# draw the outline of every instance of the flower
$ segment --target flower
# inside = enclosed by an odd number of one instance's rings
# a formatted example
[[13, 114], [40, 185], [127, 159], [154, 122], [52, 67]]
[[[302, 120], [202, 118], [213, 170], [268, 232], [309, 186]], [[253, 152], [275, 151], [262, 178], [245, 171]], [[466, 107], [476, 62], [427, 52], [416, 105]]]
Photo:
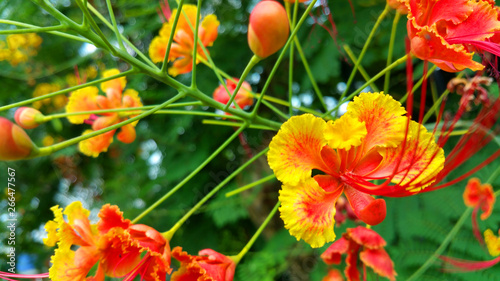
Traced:
[[[41, 109], [43, 105], [46, 111], [47, 107], [51, 110], [57, 110], [65, 106], [67, 102], [67, 97], [63, 95], [58, 95], [53, 97], [33, 102], [32, 106], [36, 109]], [[33, 92], [33, 97], [38, 97], [46, 95], [58, 91], [62, 88], [56, 83], [38, 83]]]
[[396, 273], [394, 269], [394, 265], [390, 257], [384, 248], [386, 244], [385, 240], [376, 232], [363, 226], [359, 226], [355, 228], [348, 228], [341, 238], [334, 242], [321, 256], [321, 257], [326, 264], [340, 264], [341, 260], [341, 255], [347, 254], [346, 259], [347, 266], [344, 272], [347, 280], [354, 281], [360, 280], [360, 273], [357, 267], [358, 259], [358, 254], [361, 261], [364, 265], [373, 269], [375, 273], [390, 280], [395, 280]]
[[[168, 73], [173, 76], [186, 73], [192, 71], [194, 38], [194, 30], [196, 22], [197, 9], [196, 5], [186, 4], [182, 8], [182, 13], [179, 18], [177, 25], [174, 31], [174, 36], [170, 52], [168, 55], [168, 61], [174, 61], [173, 66], [168, 69]], [[149, 54], [153, 62], [163, 62], [169, 38], [173, 28], [173, 18], [171, 17], [168, 21], [164, 23], [159, 33], [152, 41], [149, 48]], [[212, 46], [217, 37], [219, 22], [215, 15], [210, 14], [206, 16], [200, 24], [198, 32], [199, 41], [204, 47]], [[207, 59], [202, 49], [198, 46], [197, 51], [200, 57]], [[177, 12], [176, 8], [171, 12], [174, 16]]]
[[189, 280], [198, 280], [229, 281], [233, 281], [236, 264], [232, 259], [211, 249], [205, 249], [200, 251], [198, 256], [192, 256], [182, 251], [182, 247], [175, 247], [172, 251], [172, 256], [180, 262], [181, 262], [181, 266], [179, 270], [173, 273], [171, 279], [172, 281]]
[[480, 0], [476, 1], [462, 0], [453, 1], [441, 0], [402, 0], [409, 10], [407, 23], [408, 35], [411, 41], [411, 52], [420, 59], [430, 61], [445, 71], [452, 72], [457, 72], [468, 68], [475, 71], [481, 70], [485, 67], [472, 59], [474, 53], [469, 50], [487, 51], [499, 55], [499, 49], [496, 43], [489, 42], [489, 38], [493, 37], [496, 31], [500, 31], [500, 23], [497, 12], [490, 3]]
[[[117, 206], [104, 205], [99, 212], [100, 219], [97, 224], [91, 224], [88, 218], [90, 212], [82, 207], [81, 202], [77, 201], [67, 206], [65, 210], [56, 206], [51, 208], [55, 216], [54, 220], [47, 222], [45, 228], [48, 233], [48, 237], [44, 239], [44, 245], [53, 246], [57, 243], [57, 248], [51, 259], [52, 265], [49, 271], [50, 280], [85, 280], [93, 266], [98, 263], [97, 270], [91, 280], [104, 280], [105, 275], [112, 277], [126, 277], [128, 281], [139, 275], [145, 280], [165, 280], [166, 274], [171, 272], [170, 265], [170, 249], [168, 241], [159, 233], [149, 226], [131, 224], [129, 220], [124, 219], [122, 214]], [[76, 252], [71, 248], [79, 246]], [[67, 222], [63, 217], [63, 213], [67, 217]]]
[[477, 214], [480, 208], [483, 212], [481, 215], [481, 220], [485, 220], [491, 215], [495, 201], [495, 197], [494, 195], [492, 186], [489, 184], [483, 184], [482, 186], [480, 180], [477, 178], [471, 178], [468, 182], [463, 195], [464, 202], [466, 206], [474, 208], [471, 218], [472, 218], [473, 233], [480, 244], [484, 246], [484, 241], [480, 233], [479, 228], [477, 221]]
[[17, 160], [24, 159], [31, 155], [37, 149], [36, 145], [32, 142], [30, 138], [22, 128], [3, 117], [0, 117], [0, 160], [4, 161]]
[[34, 33], [27, 33], [23, 34], [12, 34], [7, 36], [6, 44], [0, 40], [0, 61], [7, 60], [12, 66], [16, 66], [20, 63], [28, 62], [29, 57], [35, 56], [42, 42], [42, 38]]
[[39, 111], [33, 108], [27, 107], [21, 107], [16, 110], [15, 115], [15, 120], [18, 125], [25, 129], [31, 129], [35, 128], [39, 126], [41, 120], [39, 119], [44, 117], [42, 113]]
[[288, 17], [284, 8], [281, 4], [275, 1], [261, 1], [255, 6], [250, 15], [248, 31], [248, 43], [250, 48], [255, 55], [262, 59], [267, 57], [273, 54], [283, 47], [287, 41], [289, 33], [289, 26]]
[[[282, 203], [280, 209], [281, 217], [290, 233], [298, 239], [303, 239], [313, 247], [318, 247], [335, 239], [334, 228], [335, 204], [341, 193], [345, 194], [357, 217], [367, 224], [374, 225], [384, 220], [386, 213], [385, 200], [375, 199], [369, 195], [404, 196], [415, 194], [423, 190], [434, 182], [444, 163], [444, 151], [434, 142], [434, 136], [425, 129], [422, 125], [403, 116], [406, 112], [399, 102], [395, 101], [391, 96], [380, 93], [363, 93], [348, 104], [346, 113], [337, 120], [326, 122], [322, 119], [309, 114], [293, 117], [283, 124], [277, 135], [271, 140], [268, 161], [277, 178], [283, 183], [279, 199]], [[370, 181], [384, 178], [387, 182], [377, 185]], [[312, 177], [313, 169], [324, 173]], [[388, 186], [389, 181], [394, 184]]]
[[408, 9], [405, 4], [401, 2], [398, 0], [387, 0], [388, 5], [393, 9], [397, 11], [398, 13], [403, 14], [408, 14]]
[[[123, 90], [126, 86], [126, 78], [122, 77], [101, 83], [101, 88], [106, 94], [106, 96], [99, 95], [99, 88], [92, 86], [83, 88], [72, 92], [65, 111], [69, 113], [78, 112], [112, 109], [141, 107], [142, 105], [137, 91], [131, 89]], [[72, 123], [76, 124], [87, 123], [92, 125], [92, 130], [86, 130], [83, 134], [87, 134], [110, 126], [126, 120], [133, 115], [127, 112], [108, 112], [110, 113], [90, 114], [84, 114], [68, 116], [68, 120]], [[82, 153], [89, 156], [96, 157], [102, 152], [106, 152], [113, 139], [116, 129], [112, 131], [90, 138], [79, 143], [79, 148]], [[137, 121], [120, 128], [120, 132], [117, 135], [117, 139], [124, 143], [130, 143], [134, 141], [136, 137], [135, 127]], [[116, 68], [103, 72], [103, 77], [109, 77], [120, 73]]]
[[[240, 108], [244, 108], [244, 107], [253, 105], [253, 97], [251, 93], [252, 90], [250, 84], [244, 80], [241, 87], [237, 93], [234, 100]], [[223, 85], [219, 85], [213, 93], [213, 98], [220, 103], [227, 104], [230, 99], [230, 94], [226, 90]], [[227, 80], [226, 83], [227, 89], [231, 94], [233, 94], [239, 80], [240, 79], [234, 78], [235, 81]]]
[[487, 106], [490, 105], [490, 99], [488, 95], [488, 91], [480, 85], [490, 86], [493, 80], [491, 77], [482, 77], [479, 73], [473, 77], [469, 79], [461, 78], [453, 78], [449, 81], [447, 85], [447, 89], [451, 92], [455, 92], [461, 96], [460, 104], [465, 104], [466, 111], [471, 111], [471, 106], [470, 104], [473, 100], [475, 105], [483, 104]]
[[322, 280], [323, 281], [344, 281], [344, 279], [342, 275], [339, 270], [334, 269], [330, 269], [327, 274]]

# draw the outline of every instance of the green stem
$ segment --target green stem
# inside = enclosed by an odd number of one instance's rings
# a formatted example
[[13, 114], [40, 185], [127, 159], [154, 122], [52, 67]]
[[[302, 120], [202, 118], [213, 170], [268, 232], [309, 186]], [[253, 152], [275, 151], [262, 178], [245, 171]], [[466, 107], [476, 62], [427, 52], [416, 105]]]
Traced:
[[[387, 59], [386, 66], [390, 65], [392, 62], [392, 58], [396, 33], [398, 23], [401, 16], [401, 15], [397, 10], [392, 25], [391, 34], [390, 39]], [[390, 81], [390, 71], [385, 74], [384, 87], [384, 93], [388, 94], [389, 87]]]
[[183, 3], [184, 5], [184, 0], [179, 0], [178, 5], [176, 13], [174, 17], [174, 20], [171, 27], [171, 31], [169, 37], [166, 50], [165, 55], [161, 69], [161, 72], [166, 74], [168, 69], [168, 63], [169, 59], [168, 59], [173, 41], [174, 41], [174, 36], [176, 32], [176, 29], [180, 15], [182, 11]]
[[[245, 126], [245, 123], [234, 122], [215, 120], [202, 120], [202, 124], [215, 125], [225, 126], [236, 127], [240, 127]], [[247, 126], [249, 127], [247, 128], [252, 129], [269, 130], [273, 131], [277, 131], [277, 129], [272, 127], [260, 125], [254, 125], [252, 124]]]
[[56, 25], [58, 26], [40, 27], [24, 29], [3, 30], [0, 30], [0, 35], [9, 34], [16, 34], [35, 33], [40, 32], [59, 31], [66, 30], [67, 28], [66, 26], [62, 25]]
[[194, 38], [192, 58], [192, 78], [191, 87], [195, 89], [197, 88], [196, 80], [197, 76], [197, 60], [198, 48], [197, 48], [199, 40], [199, 36], [198, 36], [200, 21], [201, 10], [201, 6], [202, 0], [198, 0], [197, 3], [196, 21], [194, 31]]
[[[289, 103], [292, 104], [293, 92], [293, 83], [294, 55], [294, 41], [290, 44], [289, 67], [288, 87], [289, 89]], [[286, 12], [287, 12], [289, 23], [291, 28], [294, 29], [296, 20], [298, 3], [295, 3], [293, 16], [291, 15], [290, 8], [290, 2], [285, 1]], [[289, 105], [289, 116], [293, 116], [293, 107]]]
[[280, 202], [278, 201], [273, 209], [262, 224], [249, 241], [240, 252], [239, 254], [233, 257], [232, 258], [236, 265], [237, 264], [238, 264], [246, 253], [248, 252], [254, 243], [271, 220], [277, 212], [280, 205]]
[[118, 28], [112, 5], [110, 0], [106, 0], [107, 6], [109, 13], [109, 15], [113, 25], [113, 29], [115, 33], [117, 40], [121, 49], [124, 50], [125, 50], [124, 44], [123, 43], [121, 34]]
[[76, 2], [77, 4], [80, 8], [85, 18], [90, 24], [90, 25], [94, 30], [98, 36], [102, 41], [107, 48], [104, 49], [106, 49], [114, 55], [116, 56], [116, 51], [102, 31], [97, 24], [94, 19], [91, 15], [87, 7], [90, 4], [81, 2], [81, 0], [77, 0]]
[[218, 185], [211, 191], [205, 196], [193, 207], [169, 230], [162, 234], [166, 239], [170, 241], [172, 237], [175, 233], [190, 216], [194, 213], [209, 199], [214, 195], [223, 187], [237, 175], [247, 167], [267, 152], [269, 148], [266, 148], [239, 167], [239, 168], [226, 178]]
[[355, 64], [350, 76], [346, 84], [346, 87], [339, 100], [343, 99], [347, 93], [354, 79], [355, 75], [362, 60], [369, 46], [374, 35], [382, 21], [388, 13], [390, 11], [390, 7], [387, 3], [384, 9], [378, 18], [368, 37], [358, 58], [358, 60]]
[[277, 177], [273, 174], [270, 175], [254, 182], [241, 187], [234, 190], [225, 194], [226, 197], [230, 197], [240, 193], [246, 190], [250, 189], [263, 183], [271, 180], [276, 178]]
[[407, 55], [405, 55], [399, 59], [395, 61], [390, 65], [385, 68], [368, 81], [363, 85], [360, 87], [350, 95], [344, 99], [339, 101], [338, 105], [327, 112], [321, 116], [324, 118], [328, 116], [333, 112], [337, 110], [342, 104], [351, 99], [356, 95], [360, 93], [365, 87], [369, 86], [372, 82], [376, 80], [382, 76], [388, 71], [401, 64], [405, 62], [406, 60]]
[[227, 110], [233, 102], [235, 99], [237, 94], [243, 83], [253, 67], [260, 61], [259, 57], [255, 55], [253, 55], [240, 77], [237, 84], [235, 89], [226, 105], [224, 107], [223, 111], [227, 111]]
[[143, 113], [131, 118], [113, 125], [78, 137], [49, 146], [40, 148], [38, 152], [34, 155], [30, 155], [30, 158], [45, 156], [75, 144], [79, 142], [99, 135], [110, 131], [115, 130], [121, 127], [139, 120], [148, 116], [181, 98], [185, 97], [186, 94], [181, 92], [175, 96], [163, 103]]
[[150, 206], [134, 219], [131, 222], [135, 224], [142, 218], [157, 207], [183, 186], [190, 180], [208, 164], [238, 136], [246, 127], [241, 127], [234, 133], [215, 151], [202, 163], [178, 184], [163, 196]]
[[[419, 89], [423, 82], [424, 78], [423, 75], [416, 84], [413, 86], [412, 93], [414, 93]], [[427, 76], [426, 74], [427, 80], [433, 72], [437, 69], [437, 66], [435, 65], [428, 70]], [[408, 92], [400, 99], [400, 103], [404, 103], [408, 97], [409, 93]]]
[[[132, 49], [133, 49], [136, 54], [140, 57], [150, 66], [155, 69], [159, 68], [147, 57], [133, 44], [122, 34], [120, 34], [121, 39]], [[90, 11], [96, 16], [98, 17], [100, 21], [110, 28], [113, 28], [112, 24], [107, 21], [105, 17], [96, 10], [92, 5], [88, 4], [87, 6]]]
[[306, 19], [309, 15], [317, 0], [312, 0], [304, 12], [296, 26], [293, 30], [291, 34], [283, 48], [271, 72], [270, 73], [262, 90], [261, 95], [258, 99], [251, 114], [251, 118], [254, 118], [257, 114], [258, 109], [267, 90], [280, 64], [284, 57], [287, 50], [294, 39], [298, 31]]
[[[343, 47], [352, 62], [356, 64], [358, 60], [348, 45], [344, 44]], [[369, 76], [365, 70], [360, 64], [359, 67], [359, 71], [360, 73], [366, 81], [370, 81], [370, 77]], [[379, 90], [375, 83], [370, 83], [370, 85], [369, 85], [375, 92], [379, 92]]]
[[0, 107], [0, 111], [2, 111], [17, 107], [26, 105], [41, 100], [51, 98], [58, 95], [64, 94], [70, 92], [90, 86], [121, 77], [137, 73], [137, 71], [131, 68], [130, 70], [114, 75], [96, 80], [79, 85], [75, 86], [45, 95], [29, 99], [19, 102], [4, 106]]
[[[425, 115], [422, 122], [424, 124], [430, 117], [433, 113], [433, 112], [438, 111], [438, 108], [441, 104], [444, 98], [449, 94], [449, 90], [447, 89], [446, 89], [439, 98], [435, 101], [433, 105], [428, 111]], [[462, 71], [457, 77], [458, 78], [462, 77], [463, 73]], [[434, 66], [431, 70], [435, 69]]]
[[[80, 37], [64, 33], [65, 32], [53, 31], [43, 31], [45, 32], [62, 37], [63, 37], [77, 41], [83, 42], [91, 44], [92, 42], [87, 39]], [[40, 29], [45, 27], [41, 27], [24, 23], [15, 21], [0, 19], [0, 24], [6, 24], [35, 29]], [[16, 30], [11, 30], [14, 31]], [[41, 31], [36, 31], [39, 32]]]

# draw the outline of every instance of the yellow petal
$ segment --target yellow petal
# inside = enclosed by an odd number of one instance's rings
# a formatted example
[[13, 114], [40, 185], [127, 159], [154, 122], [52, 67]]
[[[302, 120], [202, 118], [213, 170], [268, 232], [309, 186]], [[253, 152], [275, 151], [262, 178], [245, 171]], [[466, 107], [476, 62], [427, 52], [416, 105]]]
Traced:
[[[114, 130], [104, 134], [103, 134], [84, 140], [79, 143], [79, 148], [80, 152], [88, 156], [94, 157], [98, 157], [101, 152], [106, 152], [109, 146], [113, 141]], [[86, 130], [83, 135], [93, 132], [92, 130]]]
[[299, 182], [311, 177], [312, 169], [327, 170], [321, 156], [321, 149], [325, 146], [327, 142], [323, 134], [326, 124], [324, 120], [309, 114], [292, 117], [282, 125], [278, 133], [272, 140], [269, 146], [268, 159], [268, 163], [278, 179], [286, 184], [296, 184]]
[[327, 124], [324, 135], [328, 142], [329, 147], [336, 149], [342, 149], [349, 150], [353, 146], [355, 147], [361, 145], [362, 139], [366, 136], [367, 132], [365, 122], [361, 122], [354, 118], [348, 115], [345, 115], [340, 118], [334, 121], [336, 122], [330, 121]]
[[[126, 77], [122, 77], [118, 78], [104, 82], [101, 83], [101, 88], [105, 93], [108, 88], [112, 88], [115, 89], [120, 92], [125, 88], [127, 82], [126, 81]], [[121, 72], [117, 69], [109, 69], [111, 70], [107, 70], [102, 73], [102, 78], [106, 78], [115, 75], [119, 74]]]
[[495, 236], [492, 230], [491, 229], [487, 229], [484, 233], [485, 241], [487, 247], [490, 254], [490, 255], [495, 256], [499, 256], [500, 254], [500, 237]]
[[[68, 113], [88, 111], [97, 110], [96, 99], [99, 91], [97, 87], [91, 86], [89, 87], [83, 88], [75, 91], [71, 93], [68, 103], [66, 106], [66, 112]], [[80, 124], [90, 117], [90, 114], [82, 114], [84, 115], [67, 116], [69, 121], [74, 124]]]

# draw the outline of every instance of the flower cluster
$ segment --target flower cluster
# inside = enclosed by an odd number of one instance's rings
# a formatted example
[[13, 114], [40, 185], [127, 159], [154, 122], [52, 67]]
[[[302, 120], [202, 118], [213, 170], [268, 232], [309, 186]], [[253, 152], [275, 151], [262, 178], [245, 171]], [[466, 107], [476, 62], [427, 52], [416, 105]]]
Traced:
[[[75, 113], [89, 111], [126, 108], [142, 107], [142, 103], [138, 95], [138, 92], [132, 89], [124, 89], [126, 86], [126, 78], [122, 77], [101, 83], [101, 90], [106, 93], [106, 96], [98, 95], [99, 89], [93, 86], [82, 88], [71, 93], [66, 109], [67, 113]], [[68, 116], [68, 120], [74, 124], [88, 123], [92, 125], [92, 130], [86, 130], [83, 135], [111, 126], [127, 119], [131, 116], [130, 112], [107, 112], [109, 113], [89, 114], [81, 114]], [[113, 139], [116, 129], [106, 133], [90, 138], [79, 143], [79, 148], [82, 153], [86, 155], [96, 157], [102, 152], [106, 152]], [[134, 122], [120, 128], [120, 132], [117, 135], [117, 139], [125, 143], [130, 143], [134, 141], [136, 137], [135, 126], [138, 122]], [[103, 72], [103, 77], [109, 77], [120, 73], [116, 68]]]
[[[174, 61], [173, 65], [168, 69], [168, 73], [173, 76], [190, 72], [193, 64], [194, 32], [195, 24], [199, 21], [196, 19], [197, 9], [195, 5], [187, 4], [182, 6], [182, 12], [177, 23], [175, 30], [173, 30], [173, 17], [163, 24], [158, 36], [153, 39], [149, 48], [149, 54], [152, 61], [156, 63], [164, 61], [165, 55], [168, 55], [168, 61]], [[206, 47], [211, 46], [217, 37], [219, 22], [215, 15], [207, 15], [200, 24], [198, 32], [199, 42]], [[174, 35], [173, 40], [169, 54], [165, 54], [170, 36], [173, 31]], [[206, 57], [201, 47], [197, 47], [197, 56]], [[177, 14], [177, 9], [173, 9], [172, 15]]]
[[[283, 184], [279, 199], [282, 203], [280, 210], [286, 228], [298, 239], [303, 239], [313, 247], [319, 247], [336, 238], [333, 230], [336, 202], [341, 194], [345, 194], [357, 217], [367, 224], [374, 225], [383, 221], [387, 212], [384, 199], [376, 199], [369, 195], [382, 193], [387, 196], [411, 195], [421, 191], [433, 183], [444, 164], [444, 152], [435, 142], [434, 137], [422, 125], [403, 116], [406, 112], [399, 102], [387, 95], [380, 93], [363, 93], [348, 105], [346, 114], [334, 121], [326, 122], [322, 119], [309, 114], [293, 117], [283, 124], [277, 135], [273, 138], [268, 155], [268, 161], [276, 176]], [[373, 184], [370, 180], [387, 180], [381, 184]], [[323, 172], [312, 177], [312, 170]]]
[[40, 46], [42, 42], [42, 38], [34, 33], [27, 33], [25, 34], [13, 34], [7, 36], [6, 42], [0, 41], [0, 61], [7, 60], [12, 66], [16, 66], [20, 63], [27, 62], [28, 58], [36, 55]]
[[[202, 280], [229, 281], [233, 280], [236, 263], [230, 258], [210, 249], [206, 249], [199, 252], [199, 256], [192, 256], [182, 251], [181, 247], [175, 247], [171, 252], [169, 242], [165, 235], [148, 226], [140, 224], [132, 224], [129, 220], [125, 219], [117, 206], [104, 205], [99, 212], [99, 221], [93, 225], [88, 218], [90, 212], [82, 207], [81, 202], [77, 201], [67, 206], [64, 211], [58, 205], [51, 208], [54, 213], [55, 219], [44, 225], [49, 237], [44, 239], [44, 243], [49, 246], [57, 246], [55, 253], [51, 258], [52, 265], [49, 271], [50, 278], [54, 281], [79, 280], [104, 280], [105, 276], [121, 278], [125, 280], [133, 280], [137, 275], [141, 275], [141, 280], [152, 281], [166, 281], [166, 275], [171, 273], [171, 256], [181, 262], [181, 267], [171, 276], [171, 280]], [[93, 274], [91, 270], [96, 264], [97, 268]]]

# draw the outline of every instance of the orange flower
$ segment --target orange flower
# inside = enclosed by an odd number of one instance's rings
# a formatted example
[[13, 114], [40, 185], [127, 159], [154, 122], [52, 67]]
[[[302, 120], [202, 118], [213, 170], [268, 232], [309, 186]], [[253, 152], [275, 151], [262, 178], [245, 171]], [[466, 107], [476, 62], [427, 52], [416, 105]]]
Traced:
[[[57, 205], [51, 208], [55, 216], [55, 220], [47, 222], [45, 228], [48, 233], [48, 237], [44, 239], [44, 243], [49, 246], [54, 246], [57, 242], [57, 249], [51, 258], [52, 266], [49, 271], [50, 278], [55, 281], [62, 280], [85, 280], [91, 268], [98, 262], [98, 266], [94, 277], [88, 278], [92, 280], [104, 280], [105, 275], [112, 277], [124, 277], [131, 281], [138, 274], [145, 280], [165, 280], [166, 273], [170, 273], [170, 248], [168, 242], [160, 233], [148, 226], [131, 224], [129, 220], [125, 220], [117, 206], [104, 205], [99, 213], [100, 221], [96, 224], [90, 224], [88, 217], [90, 212], [82, 207], [81, 203], [77, 201], [67, 206], [64, 212]], [[75, 252], [71, 249], [75, 246], [79, 246]], [[63, 219], [63, 214], [67, 216], [67, 221]]]
[[411, 41], [411, 50], [414, 55], [423, 60], [427, 60], [435, 64], [442, 69], [449, 72], [457, 72], [469, 68], [474, 71], [484, 69], [483, 65], [472, 60], [473, 54], [468, 47], [481, 51], [487, 51], [499, 55], [500, 51], [497, 44], [488, 41], [500, 29], [500, 23], [497, 12], [491, 4], [485, 1], [455, 0], [402, 0], [409, 10], [407, 28], [409, 37]]
[[183, 252], [181, 247], [175, 247], [172, 251], [172, 256], [180, 262], [181, 262], [181, 266], [178, 271], [172, 273], [171, 281], [190, 280], [196, 281], [196, 280], [229, 281], [233, 280], [236, 265], [232, 259], [211, 249], [205, 249], [200, 251], [198, 256], [190, 256], [187, 252]]
[[491, 215], [495, 201], [495, 197], [493, 193], [493, 187], [489, 184], [482, 184], [478, 178], [471, 178], [468, 183], [463, 194], [463, 198], [466, 206], [470, 207], [474, 207], [476, 209], [480, 208], [483, 212], [481, 215], [481, 219], [484, 220], [488, 218]]
[[[237, 94], [234, 100], [238, 104], [240, 108], [244, 108], [244, 107], [253, 105], [253, 97], [250, 93], [251, 87], [249, 83], [245, 81], [242, 85]], [[219, 85], [215, 90], [213, 94], [213, 98], [220, 103], [227, 104], [230, 98], [230, 96], [226, 90], [223, 85]], [[231, 94], [233, 94], [239, 80], [240, 79], [234, 78], [235, 82], [227, 79], [226, 84], [227, 88]]]
[[324, 281], [344, 281], [344, 279], [342, 275], [339, 270], [334, 269], [330, 269], [328, 272], [328, 274], [321, 280]]
[[[192, 55], [194, 46], [194, 29], [196, 24], [197, 6], [190, 4], [185, 4], [182, 8], [182, 12], [180, 16], [176, 27], [170, 52], [168, 55], [168, 61], [174, 61], [173, 66], [168, 69], [169, 74], [173, 76], [190, 72], [192, 68], [193, 59]], [[172, 33], [173, 18], [171, 17], [168, 21], [164, 23], [159, 33], [152, 41], [149, 48], [149, 54], [153, 62], [163, 62], [170, 34]], [[207, 15], [200, 24], [198, 32], [199, 41], [206, 47], [211, 46], [217, 37], [219, 22], [215, 15]], [[205, 55], [202, 49], [198, 46], [197, 51], [197, 55], [206, 59]], [[174, 9], [171, 14], [175, 15], [178, 9]]]
[[492, 103], [488, 95], [488, 91], [483, 86], [490, 86], [493, 80], [491, 77], [485, 77], [480, 74], [482, 73], [477, 73], [474, 77], [466, 79], [464, 78], [453, 78], [449, 81], [447, 85], [447, 89], [451, 92], [455, 92], [462, 97], [459, 104], [464, 105], [466, 111], [471, 111], [471, 103], [473, 100], [475, 105], [482, 104], [488, 106]]
[[289, 33], [289, 28], [288, 17], [284, 8], [281, 4], [275, 1], [261, 1], [255, 6], [250, 15], [248, 31], [248, 43], [250, 48], [255, 55], [262, 59], [267, 57], [273, 54], [283, 47], [287, 41]]
[[[112, 109], [141, 107], [142, 103], [136, 90], [131, 89], [123, 90], [126, 86], [126, 78], [122, 77], [101, 83], [101, 88], [106, 94], [106, 96], [99, 95], [99, 88], [92, 86], [73, 91], [70, 97], [66, 109], [67, 113]], [[72, 123], [77, 124], [85, 123], [92, 124], [92, 130], [85, 130], [84, 135], [113, 125], [128, 119], [131, 115], [125, 112], [110, 112], [112, 113], [92, 114], [85, 114], [68, 116], [68, 120]], [[102, 152], [106, 152], [110, 144], [112, 143], [115, 130], [109, 132], [80, 142], [78, 147], [82, 153], [89, 156], [96, 157]], [[138, 122], [134, 122], [120, 128], [120, 131], [117, 136], [118, 140], [125, 143], [130, 143], [134, 141], [136, 137], [135, 126]], [[103, 72], [103, 77], [108, 77], [120, 73], [116, 68]]]
[[346, 260], [347, 266], [344, 272], [349, 281], [360, 281], [360, 273], [357, 267], [358, 259], [358, 254], [361, 261], [364, 265], [373, 269], [375, 273], [390, 280], [395, 280], [396, 273], [394, 269], [394, 265], [390, 257], [384, 248], [386, 244], [385, 240], [377, 233], [370, 229], [360, 226], [353, 228], [348, 228], [341, 238], [334, 242], [321, 256], [321, 257], [326, 264], [340, 264], [341, 260], [341, 255], [347, 254]]
[[[303, 239], [313, 247], [321, 247], [324, 243], [335, 240], [334, 228], [335, 204], [340, 195], [344, 193], [358, 218], [370, 225], [378, 224], [384, 220], [386, 213], [385, 200], [375, 199], [369, 195], [408, 196], [421, 191], [434, 182], [444, 163], [444, 151], [434, 142], [434, 136], [421, 125], [403, 116], [406, 112], [401, 104], [388, 95], [377, 93], [363, 93], [347, 106], [347, 113], [338, 119], [327, 123], [322, 119], [309, 114], [293, 117], [283, 124], [277, 135], [273, 138], [268, 155], [268, 161], [276, 176], [283, 184], [279, 199], [282, 203], [280, 211], [286, 227], [298, 240]], [[377, 185], [368, 181], [385, 178], [385, 183]], [[324, 172], [312, 177], [312, 169]], [[389, 181], [394, 184], [388, 186]]]

